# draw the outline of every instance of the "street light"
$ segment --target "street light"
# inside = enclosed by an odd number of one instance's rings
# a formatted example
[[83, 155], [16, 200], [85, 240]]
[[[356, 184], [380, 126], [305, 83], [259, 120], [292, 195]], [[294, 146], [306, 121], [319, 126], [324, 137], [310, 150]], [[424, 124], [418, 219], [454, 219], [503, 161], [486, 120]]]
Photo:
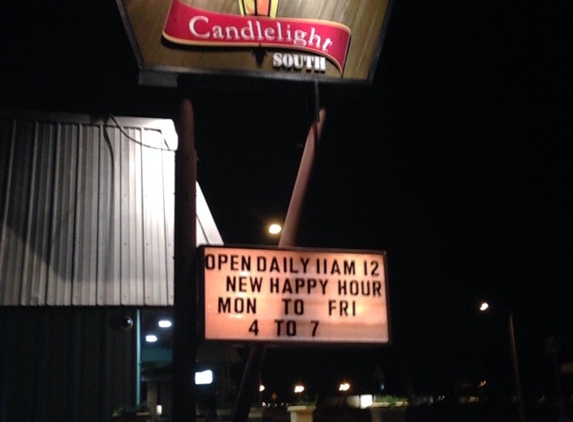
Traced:
[[282, 226], [279, 224], [277, 223], [273, 223], [268, 226], [268, 233], [271, 235], [276, 235], [280, 234], [282, 230]]
[[[520, 379], [516, 344], [515, 337], [514, 321], [513, 312], [509, 311], [505, 311], [508, 315], [509, 331], [509, 337], [511, 349], [514, 377], [515, 386], [518, 404], [519, 420], [521, 422], [525, 422], [524, 405]], [[482, 302], [479, 307], [479, 310], [483, 312], [489, 309], [489, 305], [487, 302]]]

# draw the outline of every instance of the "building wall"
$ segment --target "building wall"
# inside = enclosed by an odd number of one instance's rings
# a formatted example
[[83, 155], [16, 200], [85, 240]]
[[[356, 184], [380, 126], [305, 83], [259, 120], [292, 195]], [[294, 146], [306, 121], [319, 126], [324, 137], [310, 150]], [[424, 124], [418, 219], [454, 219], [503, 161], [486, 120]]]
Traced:
[[[102, 306], [125, 305], [160, 306], [173, 305], [173, 255], [175, 154], [177, 138], [172, 120], [161, 119], [98, 117], [89, 115], [16, 113], [0, 110], [0, 305]], [[223, 243], [199, 188], [197, 206], [197, 243]]]
[[135, 319], [135, 310], [130, 308], [70, 307], [0, 307], [0, 422], [52, 422], [56, 421], [81, 422], [96, 422], [109, 421], [115, 407], [138, 404], [136, 383], [137, 379], [136, 333], [134, 329], [126, 331], [119, 328], [118, 319], [127, 314]]
[[[173, 306], [175, 152], [178, 138], [171, 120], [0, 110], [0, 422], [100, 422], [110, 420], [112, 411], [119, 406], [135, 406], [140, 400], [138, 323], [132, 330], [121, 330], [119, 320], [123, 317], [137, 318], [141, 309]], [[222, 240], [200, 189], [197, 184], [197, 244], [222, 244]]]

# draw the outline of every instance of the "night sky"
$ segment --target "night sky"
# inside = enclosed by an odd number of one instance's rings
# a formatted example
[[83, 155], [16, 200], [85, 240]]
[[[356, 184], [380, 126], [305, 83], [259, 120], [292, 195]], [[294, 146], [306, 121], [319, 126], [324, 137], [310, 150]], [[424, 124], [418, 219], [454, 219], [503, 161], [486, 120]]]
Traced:
[[[326, 120], [297, 239], [298, 247], [383, 250], [387, 252], [392, 345], [364, 350], [356, 347], [268, 350], [264, 369], [272, 372], [287, 361], [296, 363], [276, 372], [286, 378], [314, 375], [313, 379], [337, 378], [339, 370], [349, 377], [355, 374], [371, 383], [376, 366], [382, 367], [389, 390], [401, 391], [451, 386], [454, 379], [498, 376], [510, 383], [511, 367], [506, 313], [479, 314], [477, 303], [482, 298], [513, 312], [524, 381], [532, 391], [553, 383], [552, 361], [544, 349], [546, 340], [553, 335], [562, 345], [558, 361], [573, 361], [571, 285], [571, 218], [573, 214], [572, 166], [570, 153], [573, 80], [567, 61], [571, 54], [571, 13], [565, 13], [565, 2], [542, 4], [490, 1], [442, 1], [396, 0], [373, 83], [352, 93], [320, 95], [318, 104], [326, 108]], [[40, 11], [27, 21], [34, 30], [23, 33], [16, 23], [26, 10], [20, 5], [2, 5], [0, 56], [0, 107], [71, 112], [110, 112], [114, 114], [176, 118], [180, 93], [136, 86], [136, 65], [118, 15], [113, 1], [75, 3], [69, 16], [42, 2], [26, 2]], [[262, 231], [269, 218], [285, 218], [305, 141], [316, 107], [312, 92], [245, 92], [238, 90], [201, 91], [191, 95], [195, 113], [199, 181], [226, 244], [273, 244]], [[104, 26], [90, 17], [115, 16]], [[294, 371], [302, 362], [307, 375]]]
[[[502, 8], [497, 2], [446, 2], [441, 9], [425, 2], [396, 2], [373, 87], [356, 98], [321, 99], [328, 113], [296, 245], [311, 247], [385, 250], [387, 254], [393, 343], [390, 347], [366, 351], [352, 349], [291, 352], [323, 375], [342, 367], [353, 374], [358, 368], [347, 357], [360, 359], [361, 377], [370, 378], [378, 363], [388, 377], [387, 388], [432, 388], [452, 385], [451, 380], [487, 377], [512, 382], [507, 311], [513, 311], [523, 381], [531, 392], [554, 387], [553, 359], [546, 354], [546, 341], [553, 336], [562, 345], [558, 361], [573, 360], [570, 254], [573, 167], [566, 142], [571, 139], [571, 71], [565, 65], [566, 40], [563, 17], [539, 10]], [[313, 110], [312, 98], [254, 96], [244, 114], [245, 97], [240, 95], [204, 100], [211, 106], [197, 113], [200, 182], [226, 243], [269, 244], [262, 230], [268, 218], [285, 216]], [[483, 298], [498, 306], [498, 312], [479, 313], [476, 306]], [[279, 364], [288, 354], [271, 351], [267, 360]]]

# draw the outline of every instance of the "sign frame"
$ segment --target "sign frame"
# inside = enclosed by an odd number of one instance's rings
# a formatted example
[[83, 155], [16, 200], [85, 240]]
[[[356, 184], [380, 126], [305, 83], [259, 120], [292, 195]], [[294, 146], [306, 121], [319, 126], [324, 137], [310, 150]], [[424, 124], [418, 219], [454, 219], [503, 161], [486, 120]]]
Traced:
[[[320, 83], [330, 87], [371, 86], [380, 59], [383, 43], [395, 0], [367, 0], [371, 4], [384, 3], [376, 9], [376, 21], [367, 28], [362, 28], [358, 19], [348, 19], [351, 31], [348, 53], [347, 77], [344, 72], [340, 75], [331, 72], [333, 60], [328, 61], [328, 69], [326, 73], [310, 71], [308, 67], [301, 69], [291, 68], [292, 71], [268, 71], [276, 53], [300, 55], [306, 57], [315, 57], [307, 46], [300, 50], [297, 45], [289, 46], [268, 46], [248, 48], [230, 46], [228, 54], [219, 50], [221, 46], [210, 47], [184, 40], [178, 46], [170, 42], [179, 38], [166, 33], [167, 23], [163, 29], [163, 18], [168, 22], [172, 12], [165, 12], [163, 5], [157, 18], [149, 11], [146, 16], [135, 15], [144, 13], [143, 3], [148, 7], [157, 7], [158, 0], [149, 0], [145, 2], [134, 0], [115, 0], [139, 68], [138, 83], [145, 86], [177, 87], [190, 85], [189, 80], [198, 81], [197, 85], [209, 84], [213, 81], [223, 81], [232, 85], [237, 82], [249, 84], [254, 82], [263, 85], [268, 82], [297, 83], [304, 85], [311, 83]], [[307, 17], [280, 15], [282, 3], [279, 7], [279, 16], [264, 17], [256, 16], [253, 25], [255, 29], [260, 22], [284, 21], [283, 28], [289, 28], [290, 22], [299, 23], [303, 21], [316, 22], [318, 26], [325, 22], [334, 26], [346, 26], [346, 22], [328, 21], [319, 14]], [[238, 0], [216, 0], [222, 2], [234, 2], [232, 12], [219, 13], [226, 16], [233, 16], [239, 11]], [[182, 0], [188, 3], [204, 6], [203, 0]], [[196, 52], [200, 56], [189, 64], [185, 61]], [[239, 64], [228, 67], [225, 63], [225, 57], [229, 57], [228, 62], [235, 61]], [[258, 56], [250, 61], [247, 67], [245, 55]], [[333, 13], [340, 21], [347, 15]], [[171, 0], [173, 5], [181, 0]], [[248, 17], [237, 15], [240, 20]], [[261, 66], [260, 60], [265, 60], [265, 64]], [[211, 55], [220, 55], [211, 60]], [[279, 0], [287, 5], [287, 0]], [[354, 74], [355, 68], [361, 70]], [[167, 0], [160, 0], [164, 5]], [[318, 53], [315, 58], [321, 57]]]
[[[207, 343], [213, 342], [276, 345], [285, 346], [301, 345], [308, 346], [383, 346], [392, 344], [386, 251], [376, 250], [359, 250], [328, 248], [316, 248], [228, 245], [200, 245], [197, 254], [197, 332], [200, 340]], [[228, 296], [224, 299], [217, 295], [223, 288], [209, 289], [208, 283], [218, 276], [217, 282], [225, 285], [228, 293], [231, 284], [235, 290], [230, 293], [232, 300], [247, 301], [249, 292], [255, 306], [253, 313], [219, 315], [222, 307], [233, 306]], [[336, 274], [345, 277], [362, 277], [361, 267], [365, 268], [373, 262], [372, 280], [362, 280], [362, 291], [358, 293], [358, 284], [350, 285], [350, 280], [344, 279], [344, 297], [340, 295], [341, 279], [335, 281]], [[242, 333], [229, 335], [213, 333], [213, 326], [217, 330], [231, 331], [236, 326], [240, 326]], [[271, 323], [268, 316], [258, 313], [261, 307], [271, 309], [275, 318]], [[258, 291], [253, 290], [244, 294], [253, 278], [259, 281]], [[242, 293], [235, 295], [238, 277], [244, 280]], [[330, 313], [326, 320], [315, 319], [317, 310]], [[252, 275], [239, 276], [247, 261]], [[346, 333], [333, 338], [328, 337], [324, 330]], [[374, 315], [368, 313], [372, 307], [384, 303], [379, 312]], [[282, 288], [295, 289], [298, 282], [301, 292], [278, 292]], [[325, 269], [324, 279], [318, 282], [317, 268]], [[291, 271], [297, 273], [300, 278], [289, 278]], [[295, 333], [289, 332], [288, 324], [294, 324]], [[297, 314], [295, 308], [297, 301], [302, 313]], [[273, 273], [272, 265], [277, 276], [275, 280], [268, 275]], [[339, 292], [335, 297], [328, 297], [335, 289]], [[255, 320], [257, 332], [251, 331]], [[366, 337], [351, 337], [360, 335], [365, 332]], [[364, 324], [365, 319], [375, 322]], [[259, 329], [265, 332], [259, 337]], [[357, 263], [350, 259], [363, 260]], [[305, 314], [305, 307], [311, 311]], [[213, 311], [217, 305], [219, 312]]]

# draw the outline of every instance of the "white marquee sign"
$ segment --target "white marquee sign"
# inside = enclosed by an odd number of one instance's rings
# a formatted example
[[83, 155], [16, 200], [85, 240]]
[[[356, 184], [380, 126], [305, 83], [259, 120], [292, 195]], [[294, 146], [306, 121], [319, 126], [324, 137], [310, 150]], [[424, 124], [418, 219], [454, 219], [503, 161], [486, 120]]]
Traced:
[[302, 249], [250, 248], [241, 247], [201, 246], [200, 253], [201, 297], [203, 301], [204, 335], [205, 340], [226, 340], [247, 342], [296, 343], [365, 343], [380, 344], [390, 342], [386, 276], [386, 252]]

